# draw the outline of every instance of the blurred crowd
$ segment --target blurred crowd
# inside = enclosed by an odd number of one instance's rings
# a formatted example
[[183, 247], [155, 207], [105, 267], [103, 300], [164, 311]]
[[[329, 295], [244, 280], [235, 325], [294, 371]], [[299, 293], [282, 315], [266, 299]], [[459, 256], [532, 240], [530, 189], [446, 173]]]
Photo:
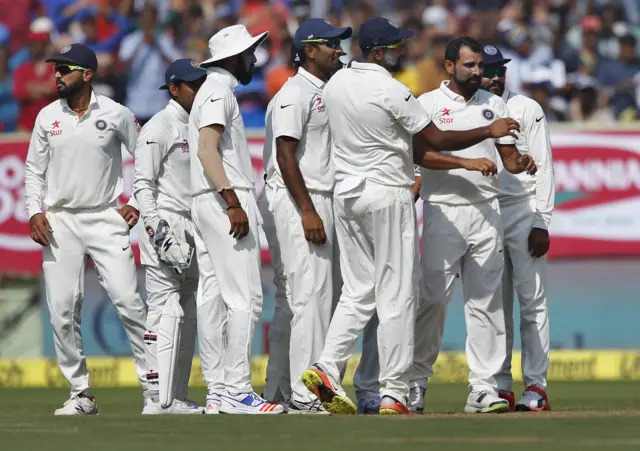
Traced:
[[164, 82], [165, 66], [178, 57], [189, 57], [199, 62], [208, 58], [208, 40], [217, 30], [235, 23], [244, 23], [253, 35], [268, 29], [271, 35], [266, 45], [257, 52], [257, 70], [250, 85], [238, 87], [237, 93], [246, 128], [262, 127], [267, 103], [294, 71], [289, 57], [292, 36], [299, 23], [310, 17], [324, 17], [336, 26], [352, 26], [355, 35], [343, 44], [345, 62], [359, 58], [357, 29], [365, 19], [381, 14], [397, 24], [415, 31], [415, 37], [410, 40], [408, 58], [394, 75], [417, 95], [435, 89], [447, 76], [443, 65], [445, 44], [454, 36], [468, 35], [500, 47], [506, 57], [513, 60], [508, 64], [507, 85], [511, 90], [532, 96], [543, 106], [549, 121], [580, 121], [598, 125], [640, 119], [640, 57], [637, 42], [640, 37], [640, 0], [154, 0], [0, 0], [0, 131], [31, 131], [39, 109], [57, 98], [51, 66], [45, 63], [46, 58], [72, 42], [84, 42], [98, 53], [99, 68], [94, 87], [98, 92], [127, 105], [143, 123], [166, 105], [167, 93], [158, 89]]

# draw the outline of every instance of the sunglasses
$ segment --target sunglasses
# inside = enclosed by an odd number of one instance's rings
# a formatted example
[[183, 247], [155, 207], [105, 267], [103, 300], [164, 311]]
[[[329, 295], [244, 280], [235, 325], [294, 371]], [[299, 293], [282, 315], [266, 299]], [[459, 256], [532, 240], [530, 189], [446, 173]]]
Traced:
[[55, 73], [59, 73], [63, 76], [67, 75], [72, 72], [75, 71], [82, 71], [82, 72], [86, 70], [86, 68], [80, 66], [70, 65], [57, 65], [53, 68]]
[[403, 42], [402, 40], [397, 42], [385, 45], [375, 46], [372, 48], [380, 48], [387, 49], [393, 51], [397, 53], [401, 53], [404, 47], [404, 40]]
[[318, 44], [325, 45], [330, 48], [335, 50], [335, 49], [339, 48], [341, 44], [341, 40], [338, 38], [332, 38], [328, 39], [310, 39], [299, 41], [306, 44]]
[[483, 73], [483, 77], [491, 79], [495, 77], [496, 76], [501, 77], [505, 76], [507, 69], [506, 67], [502, 66], [485, 66]]

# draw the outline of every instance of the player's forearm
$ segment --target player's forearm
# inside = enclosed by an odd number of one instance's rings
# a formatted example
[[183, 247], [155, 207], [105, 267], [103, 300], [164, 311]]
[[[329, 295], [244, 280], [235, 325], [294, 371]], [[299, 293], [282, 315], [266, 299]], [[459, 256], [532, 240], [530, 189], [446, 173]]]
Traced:
[[277, 161], [285, 184], [295, 203], [302, 212], [314, 211], [315, 209], [306, 186], [298, 164], [296, 160], [293, 152], [278, 150], [277, 155]]
[[198, 141], [198, 150], [197, 155], [203, 167], [204, 172], [213, 184], [218, 192], [224, 189], [231, 189], [231, 185], [227, 177], [218, 148], [220, 140], [221, 133], [209, 127], [201, 129]]
[[412, 194], [413, 194], [414, 202], [417, 202], [420, 196], [421, 182], [421, 177], [416, 175], [414, 183], [411, 188]]
[[135, 185], [139, 185], [138, 180], [134, 185], [134, 194], [131, 196], [130, 201], [135, 198], [139, 207], [134, 206], [134, 208], [138, 209], [142, 217], [145, 226], [151, 227], [155, 231], [157, 228], [158, 223], [160, 219], [157, 206], [154, 189], [150, 187], [138, 187]]
[[487, 139], [491, 138], [490, 128], [487, 126], [464, 131], [443, 131], [434, 126], [425, 128], [426, 134], [427, 144], [434, 150], [444, 150], [453, 151], [465, 149], [473, 146]]
[[414, 151], [414, 163], [428, 169], [439, 170], [447, 170], [464, 168], [464, 158], [462, 158], [446, 154], [436, 151], [425, 151], [427, 152]]
[[524, 167], [518, 166], [518, 159], [522, 156], [515, 146], [508, 145], [510, 146], [497, 146], [504, 167], [507, 171], [513, 174], [518, 174], [524, 172]]

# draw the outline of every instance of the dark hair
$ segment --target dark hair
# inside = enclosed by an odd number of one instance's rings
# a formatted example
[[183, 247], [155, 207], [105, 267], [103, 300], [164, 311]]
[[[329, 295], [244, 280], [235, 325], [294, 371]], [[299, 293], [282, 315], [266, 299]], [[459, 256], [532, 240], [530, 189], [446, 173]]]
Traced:
[[622, 45], [632, 46], [635, 47], [637, 43], [637, 40], [634, 35], [628, 34], [619, 38], [619, 44]]
[[465, 36], [463, 37], [456, 38], [448, 42], [445, 52], [445, 60], [451, 61], [455, 63], [459, 60], [460, 56], [460, 49], [463, 47], [467, 47], [475, 53], [482, 53], [482, 45], [477, 40], [470, 37]]

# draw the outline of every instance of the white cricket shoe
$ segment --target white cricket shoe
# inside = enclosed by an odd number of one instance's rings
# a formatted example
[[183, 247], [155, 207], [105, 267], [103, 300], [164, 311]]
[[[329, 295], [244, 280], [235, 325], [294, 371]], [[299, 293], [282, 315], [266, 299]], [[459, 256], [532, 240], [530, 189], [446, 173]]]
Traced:
[[192, 402], [187, 402], [180, 400], [174, 399], [171, 405], [167, 407], [162, 407], [162, 414], [177, 415], [190, 415], [203, 414], [203, 408], [196, 403]]
[[219, 414], [221, 405], [221, 396], [220, 392], [208, 392], [206, 399], [204, 414]]
[[526, 388], [521, 399], [515, 404], [515, 410], [520, 412], [525, 411], [542, 411], [551, 410], [551, 409], [547, 395], [545, 391], [535, 385], [531, 385]]
[[257, 394], [253, 392], [249, 393], [233, 393], [226, 391], [220, 395], [221, 402], [220, 413], [229, 414], [264, 415], [282, 414], [286, 411], [282, 405], [269, 403]]
[[501, 398], [495, 393], [492, 391], [484, 390], [482, 391], [473, 391], [469, 394], [466, 405], [464, 409], [465, 413], [500, 413], [509, 411], [509, 402]]
[[330, 414], [323, 406], [319, 399], [316, 398], [309, 402], [299, 401], [292, 399], [286, 409], [288, 414], [313, 414], [328, 415]]
[[79, 394], [65, 402], [62, 408], [55, 410], [54, 415], [57, 416], [88, 415], [98, 415], [98, 410], [97, 405], [93, 396], [86, 396], [83, 394]]
[[424, 412], [424, 401], [426, 390], [425, 388], [418, 386], [410, 388], [409, 394], [409, 398], [408, 407], [411, 412], [421, 414]]
[[142, 415], [158, 415], [162, 413], [162, 409], [158, 401], [151, 397], [147, 397], [144, 401], [144, 405]]

